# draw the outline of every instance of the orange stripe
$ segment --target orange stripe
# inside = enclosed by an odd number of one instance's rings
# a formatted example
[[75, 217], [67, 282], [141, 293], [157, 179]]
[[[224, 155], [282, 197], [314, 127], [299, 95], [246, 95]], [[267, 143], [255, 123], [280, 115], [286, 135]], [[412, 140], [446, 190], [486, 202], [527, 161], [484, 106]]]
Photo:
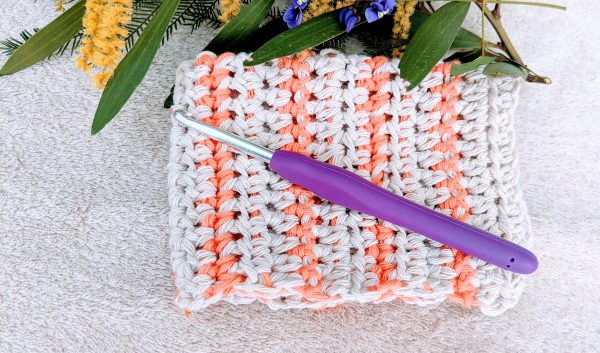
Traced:
[[[386, 261], [387, 257], [394, 254], [396, 250], [395, 246], [387, 243], [391, 242], [396, 233], [392, 229], [381, 224], [380, 220], [374, 225], [363, 228], [374, 234], [378, 243], [367, 248], [364, 255], [374, 257], [376, 264], [371, 270], [378, 278], [378, 285], [369, 287], [368, 291], [377, 291], [381, 294], [379, 299], [383, 300], [393, 295], [393, 290], [404, 286], [404, 282], [390, 278], [392, 274], [396, 269], [397, 265]], [[386, 115], [381, 115], [372, 118], [364, 127], [370, 135], [370, 145], [359, 146], [359, 150], [367, 151], [371, 157], [369, 162], [359, 166], [359, 170], [367, 171], [370, 176], [372, 182], [378, 185], [382, 185], [384, 178], [383, 170], [375, 171], [383, 165], [389, 163], [389, 156], [381, 152], [389, 142], [389, 135], [380, 132], [390, 117]], [[389, 83], [391, 74], [385, 73], [374, 74], [371, 78], [367, 78], [357, 81], [356, 86], [368, 89], [370, 93], [368, 100], [362, 104], [358, 105], [355, 109], [371, 113], [388, 104], [391, 97], [390, 93], [379, 93], [384, 84]], [[384, 57], [377, 57], [365, 60], [373, 73], [389, 60]]]
[[[462, 174], [457, 165], [460, 155], [455, 146], [455, 142], [460, 138], [459, 134], [454, 130], [453, 125], [459, 118], [455, 110], [455, 104], [459, 98], [455, 87], [460, 82], [458, 77], [450, 78], [451, 63], [446, 63], [435, 67], [433, 71], [442, 73], [447, 82], [441, 85], [430, 88], [431, 93], [441, 93], [441, 102], [431, 110], [435, 112], [440, 112], [442, 120], [440, 124], [432, 127], [429, 131], [433, 133], [437, 132], [442, 140], [431, 149], [449, 155], [450, 159], [442, 160], [431, 168], [437, 171], [444, 171], [448, 177], [434, 186], [438, 188], [447, 188], [450, 194], [449, 198], [438, 206], [442, 209], [450, 210], [452, 218], [466, 222], [470, 216], [470, 207], [465, 200], [467, 193], [465, 187], [461, 185]], [[475, 275], [475, 271], [469, 264], [471, 257], [453, 248], [454, 261], [448, 265], [456, 271], [457, 277], [451, 281], [455, 292], [448, 297], [452, 300], [460, 302], [467, 307], [479, 304], [476, 298], [477, 290], [471, 282]]]
[[[202, 226], [214, 228], [217, 235], [203, 245], [203, 249], [217, 254], [216, 260], [199, 268], [197, 274], [207, 275], [215, 279], [215, 284], [204, 293], [205, 297], [233, 294], [236, 285], [245, 280], [245, 276], [229, 272], [238, 260], [238, 256], [221, 254], [226, 245], [237, 239], [240, 235], [228, 233], [218, 234], [218, 229], [235, 217], [234, 212], [220, 210], [221, 205], [236, 197], [236, 192], [221, 189], [230, 180], [235, 177], [235, 173], [224, 166], [234, 158], [222, 144], [207, 139], [200, 142], [213, 152], [213, 157], [198, 164], [212, 167], [216, 176], [210, 179], [217, 190], [216, 196], [196, 201], [215, 208], [216, 213], [205, 217], [201, 221]], [[440, 125], [431, 128], [430, 132], [438, 132], [444, 139], [432, 149], [449, 154], [451, 158], [435, 165], [431, 169], [444, 171], [450, 175], [449, 179], [436, 184], [436, 188], [448, 188], [452, 196], [439, 206], [443, 209], [451, 210], [453, 217], [465, 221], [469, 215], [469, 207], [464, 200], [467, 191], [460, 184], [461, 174], [456, 164], [460, 156], [453, 144], [459, 137], [451, 125], [458, 119], [453, 107], [458, 97], [454, 88], [459, 79], [455, 78], [447, 83], [431, 89], [431, 93], [442, 93], [442, 102], [432, 111], [439, 111], [445, 119]], [[298, 202], [286, 208], [284, 212], [302, 219], [303, 223], [295, 226], [287, 232], [287, 237], [297, 237], [301, 244], [287, 252], [291, 255], [296, 255], [309, 263], [296, 270], [307, 284], [296, 289], [305, 300], [326, 302], [335, 298], [322, 293], [322, 277], [317, 273], [318, 259], [313, 250], [316, 243], [316, 237], [311, 228], [319, 222], [312, 210], [313, 204], [321, 202], [318, 197], [298, 186], [292, 186], [286, 190], [296, 195]], [[277, 108], [280, 113], [292, 115], [293, 122], [278, 132], [293, 136], [294, 141], [282, 148], [306, 154], [313, 137], [306, 129], [307, 124], [314, 119], [305, 109], [307, 101], [314, 99], [305, 86], [312, 77], [308, 74], [310, 69], [306, 59], [311, 53], [306, 52], [296, 56], [279, 60], [279, 67], [291, 69], [294, 74], [292, 78], [279, 84], [280, 88], [296, 93], [287, 105]], [[366, 254], [373, 257], [377, 264], [370, 270], [379, 277], [379, 284], [368, 289], [380, 293], [379, 300], [385, 300], [394, 295], [394, 291], [405, 283], [390, 278], [397, 265], [385, 260], [397, 250], [394, 245], [388, 244], [395, 234], [393, 230], [380, 224], [365, 228], [374, 234], [379, 243], [366, 249]], [[368, 172], [373, 182], [381, 186], [384, 180], [384, 174], [380, 167], [390, 162], [383, 149], [389, 142], [389, 136], [380, 133], [389, 117], [383, 115], [372, 118], [364, 128], [371, 134], [371, 144], [358, 147], [371, 155], [370, 162], [358, 168]], [[219, 106], [227, 99], [231, 98], [231, 90], [217, 88], [220, 82], [230, 76], [231, 72], [225, 69], [217, 69], [198, 80], [196, 84], [208, 87], [213, 93], [200, 98], [196, 103], [211, 108], [215, 113], [206, 122], [218, 126], [232, 117], [231, 111], [217, 112]], [[476, 304], [476, 289], [470, 284], [475, 272], [469, 265], [469, 257], [453, 249], [455, 260], [450, 266], [457, 272], [457, 278], [452, 282], [456, 292], [450, 298], [462, 301], [466, 306]], [[356, 86], [368, 89], [371, 95], [365, 103], [357, 106], [357, 110], [373, 112], [389, 102], [390, 94], [378, 93], [382, 86], [390, 81], [390, 73], [379, 73], [370, 78], [358, 80]], [[233, 54], [225, 54], [215, 60], [206, 55], [197, 59], [197, 65], [206, 65], [213, 69], [215, 64]], [[366, 61], [373, 71], [389, 61], [385, 58], [377, 57]], [[260, 273], [261, 282], [267, 287], [273, 286], [269, 273]], [[434, 68], [448, 78], [450, 68], [448, 64]], [[403, 173], [402, 178], [410, 177], [410, 173]], [[400, 121], [408, 120], [409, 116], [403, 116]], [[425, 281], [423, 287], [432, 289]], [[333, 219], [332, 225], [339, 220]], [[406, 301], [412, 298], [403, 297]]]
[[[302, 297], [309, 301], [323, 301], [329, 297], [321, 292], [322, 284], [322, 278], [316, 270], [318, 263], [318, 257], [314, 254], [313, 249], [316, 244], [316, 235], [312, 232], [312, 228], [317, 222], [317, 217], [311, 208], [316, 202], [320, 202], [319, 198], [303, 188], [293, 184], [287, 190], [295, 195], [297, 202], [284, 209], [285, 214], [296, 216], [302, 221], [287, 231], [287, 237], [297, 237], [301, 244], [288, 251], [288, 255], [295, 255], [303, 259], [308, 259], [308, 264], [301, 267], [297, 271], [305, 282], [305, 285], [297, 289]], [[292, 115], [293, 123], [282, 128], [279, 132], [284, 135], [288, 134], [294, 137], [294, 141], [281, 148], [285, 150], [307, 154], [306, 149], [314, 138], [306, 129], [307, 124], [315, 118], [305, 110], [306, 104], [311, 96], [305, 85], [311, 80], [310, 68], [305, 59], [313, 53], [304, 52], [294, 56], [279, 59], [278, 63], [281, 68], [287, 68], [293, 71], [293, 77], [279, 84], [279, 88], [290, 91], [295, 93], [291, 100], [284, 106], [278, 108], [279, 113]], [[299, 100], [294, 99], [299, 96]]]
[[[206, 290], [203, 294], [207, 298], [219, 294], [226, 296], [234, 292], [235, 285], [245, 280], [245, 276], [235, 273], [229, 273], [230, 270], [239, 259], [238, 255], [220, 255], [227, 244], [239, 238], [239, 234], [224, 233], [218, 234], [219, 228], [229, 221], [233, 220], [235, 216], [234, 212], [228, 211], [220, 211], [220, 207], [228, 201], [236, 197], [235, 192], [221, 188], [236, 175], [233, 171], [224, 166], [233, 159], [233, 155], [224, 144], [209, 139], [205, 139], [199, 143], [205, 146], [212, 152], [212, 157], [200, 162], [197, 166], [210, 166], [214, 171], [215, 176], [209, 180], [215, 187], [217, 191], [215, 196], [195, 201], [196, 205], [201, 204], [208, 204], [215, 208], [215, 214], [205, 216], [200, 222], [203, 227], [209, 227], [215, 229], [215, 237], [204, 244], [201, 249], [216, 253], [216, 260], [200, 267], [197, 271], [197, 275], [204, 274], [210, 276], [215, 280], [215, 284]], [[225, 69], [218, 69], [213, 71], [208, 75], [202, 77], [194, 84], [207, 86], [214, 90], [213, 94], [199, 98], [197, 105], [206, 105], [216, 113], [205, 122], [218, 127], [224, 120], [231, 118], [231, 111], [217, 112], [218, 108], [223, 101], [229, 97], [228, 90], [217, 90], [218, 82], [222, 81], [225, 77], [229, 77], [230, 71]], [[218, 57], [215, 61], [207, 55], [199, 57], [196, 62], [197, 65], [207, 65], [212, 69], [218, 63], [232, 54], [225, 54]]]

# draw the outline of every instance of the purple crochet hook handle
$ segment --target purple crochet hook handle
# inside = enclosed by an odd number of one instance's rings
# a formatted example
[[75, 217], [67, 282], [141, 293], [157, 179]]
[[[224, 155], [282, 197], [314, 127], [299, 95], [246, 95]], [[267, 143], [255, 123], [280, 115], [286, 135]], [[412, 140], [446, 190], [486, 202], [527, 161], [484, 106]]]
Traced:
[[464, 223], [458, 221], [410, 201], [375, 185], [355, 174], [338, 167], [309, 158], [297, 153], [279, 150], [274, 151], [252, 143], [240, 137], [205, 123], [194, 120], [193, 116], [181, 110], [174, 110], [173, 117], [184, 125], [197, 130], [209, 137], [228, 144], [232, 147], [269, 163], [272, 170], [294, 183], [304, 187], [321, 197], [345, 207], [369, 214], [398, 225], [460, 250], [509, 271], [527, 274], [535, 271], [538, 264], [535, 255], [523, 247]]
[[345, 207], [365, 213], [401, 226], [512, 272], [528, 274], [537, 270], [538, 262], [534, 254], [521, 246], [462, 222], [453, 219], [435, 211], [415, 203], [377, 186], [355, 174], [338, 167], [290, 151], [276, 150], [270, 161], [271, 169], [286, 179], [311, 191], [322, 198]]

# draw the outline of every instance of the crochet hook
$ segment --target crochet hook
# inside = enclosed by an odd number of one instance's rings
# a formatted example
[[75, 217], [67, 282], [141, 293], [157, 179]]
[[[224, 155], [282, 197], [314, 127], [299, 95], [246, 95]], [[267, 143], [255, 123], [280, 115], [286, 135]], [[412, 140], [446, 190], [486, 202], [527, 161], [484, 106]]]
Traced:
[[322, 198], [342, 206], [377, 217], [425, 236], [512, 272], [527, 274], [532, 273], [537, 269], [538, 263], [536, 256], [528, 250], [519, 245], [465, 223], [461, 222], [388, 191], [351, 172], [336, 166], [316, 160], [298, 153], [281, 150], [272, 150], [255, 144], [238, 136], [215, 127], [195, 120], [192, 115], [182, 110], [175, 110], [172, 115], [178, 122], [189, 128], [195, 129], [208, 137], [224, 143], [238, 150], [268, 163], [271, 170], [293, 183], [303, 187]]

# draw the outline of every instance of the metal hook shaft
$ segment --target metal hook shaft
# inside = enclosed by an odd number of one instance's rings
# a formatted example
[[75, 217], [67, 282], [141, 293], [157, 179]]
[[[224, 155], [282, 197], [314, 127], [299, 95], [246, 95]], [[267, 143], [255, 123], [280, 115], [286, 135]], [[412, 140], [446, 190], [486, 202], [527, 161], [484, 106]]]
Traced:
[[242, 152], [269, 163], [273, 155], [274, 151], [250, 142], [238, 136], [225, 131], [213, 126], [194, 120], [191, 114], [182, 110], [175, 110], [172, 114], [177, 121], [187, 127], [197, 130], [206, 136], [226, 144]]

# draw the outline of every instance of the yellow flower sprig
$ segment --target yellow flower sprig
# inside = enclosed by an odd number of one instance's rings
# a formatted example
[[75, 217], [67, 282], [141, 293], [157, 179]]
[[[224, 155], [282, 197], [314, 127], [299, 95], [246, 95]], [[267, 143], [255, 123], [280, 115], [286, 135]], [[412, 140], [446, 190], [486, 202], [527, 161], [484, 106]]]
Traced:
[[79, 56], [75, 58], [77, 67], [90, 74], [93, 84], [99, 88], [105, 87], [115, 68], [125, 52], [125, 40], [128, 35], [128, 31], [125, 27], [131, 20], [133, 8], [133, 0], [87, 0], [85, 13], [82, 21], [84, 34], [79, 51]]
[[55, 10], [58, 12], [64, 12], [65, 8], [64, 9], [65, 1], [67, 0], [55, 0]]
[[353, 5], [357, 0], [342, 0], [340, 1], [336, 1], [335, 6], [335, 10], [336, 10]]
[[324, 13], [330, 12], [334, 10], [334, 8], [331, 0], [311, 0], [306, 11], [303, 16], [303, 21], [305, 21], [320, 15]]
[[[411, 24], [410, 19], [414, 12], [418, 1], [407, 1], [405, 2], [400, 2], [397, 4], [397, 8], [393, 18], [394, 22], [392, 29], [392, 38], [396, 40], [407, 40]], [[393, 48], [392, 55], [395, 57], [400, 57], [402, 54], [401, 49], [396, 46]]]
[[220, 2], [221, 14], [219, 18], [225, 25], [228, 22], [240, 12], [242, 5], [241, 0], [221, 0]]

